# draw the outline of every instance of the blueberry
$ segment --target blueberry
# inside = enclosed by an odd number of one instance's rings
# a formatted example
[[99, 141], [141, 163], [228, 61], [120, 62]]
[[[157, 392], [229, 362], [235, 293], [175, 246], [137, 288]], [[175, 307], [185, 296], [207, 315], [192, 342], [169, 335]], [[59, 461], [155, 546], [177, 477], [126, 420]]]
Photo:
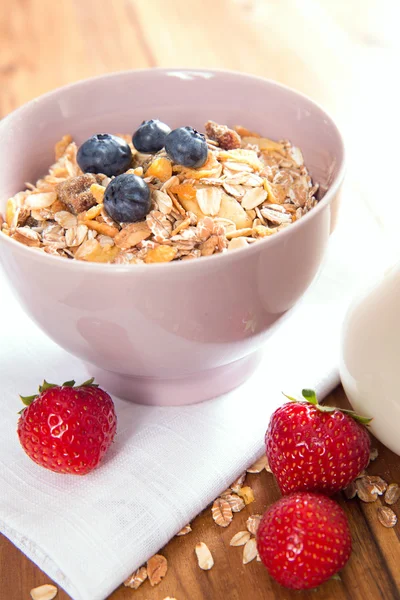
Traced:
[[151, 203], [149, 187], [143, 179], [133, 174], [123, 174], [114, 178], [107, 187], [104, 197], [104, 207], [111, 218], [118, 222], [130, 223], [144, 220], [150, 209]]
[[114, 175], [118, 175], [125, 172], [131, 166], [132, 156], [130, 146], [123, 139], [113, 135], [104, 133], [106, 134], [96, 134], [84, 142], [79, 148], [77, 154], [77, 161], [79, 166], [84, 173], [100, 173], [110, 177]]
[[172, 131], [167, 137], [165, 144], [165, 149], [170, 158], [177, 164], [188, 167], [196, 168], [204, 165], [207, 159], [208, 153], [208, 147], [204, 135], [199, 133], [191, 127], [182, 127]]
[[140, 152], [145, 153], [156, 153], [164, 147], [166, 137], [172, 130], [164, 123], [156, 119], [144, 121], [132, 137], [133, 146]]

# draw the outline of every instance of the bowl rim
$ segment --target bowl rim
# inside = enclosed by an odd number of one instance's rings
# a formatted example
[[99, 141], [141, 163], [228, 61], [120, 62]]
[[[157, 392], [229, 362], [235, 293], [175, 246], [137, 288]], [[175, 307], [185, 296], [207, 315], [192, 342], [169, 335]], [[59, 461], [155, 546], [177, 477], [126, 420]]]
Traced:
[[211, 260], [216, 268], [221, 261], [226, 261], [229, 255], [231, 261], [244, 258], [244, 253], [250, 256], [259, 252], [266, 244], [273, 245], [279, 243], [283, 244], [285, 239], [312, 219], [328, 205], [337, 193], [343, 181], [346, 168], [346, 153], [342, 134], [331, 115], [316, 102], [306, 95], [286, 85], [271, 79], [260, 76], [233, 70], [213, 68], [209, 69], [203, 68], [156, 67], [148, 68], [120, 70], [88, 78], [84, 78], [63, 86], [58, 87], [30, 100], [7, 115], [0, 122], [0, 131], [11, 121], [15, 118], [21, 118], [25, 112], [40, 102], [58, 95], [71, 89], [88, 86], [97, 81], [116, 78], [126, 75], [133, 76], [137, 73], [145, 73], [163, 76], [172, 74], [176, 76], [180, 73], [204, 76], [205, 74], [220, 75], [227, 75], [253, 81], [257, 81], [289, 92], [294, 95], [302, 98], [324, 115], [331, 129], [336, 135], [342, 157], [337, 174], [321, 199], [316, 206], [301, 218], [275, 235], [261, 239], [245, 248], [241, 248], [231, 252], [226, 252], [187, 261], [172, 261], [168, 263], [132, 264], [97, 263], [88, 261], [68, 260], [64, 257], [51, 255], [20, 243], [6, 235], [0, 233], [0, 238], [3, 242], [19, 249], [22, 253], [27, 252], [32, 258], [34, 250], [38, 259], [53, 265], [63, 265], [67, 269], [76, 269], [77, 273], [95, 269], [100, 272], [114, 273], [129, 272], [148, 273], [150, 265], [152, 271], [174, 269], [201, 268], [192, 266], [200, 263], [204, 267]]

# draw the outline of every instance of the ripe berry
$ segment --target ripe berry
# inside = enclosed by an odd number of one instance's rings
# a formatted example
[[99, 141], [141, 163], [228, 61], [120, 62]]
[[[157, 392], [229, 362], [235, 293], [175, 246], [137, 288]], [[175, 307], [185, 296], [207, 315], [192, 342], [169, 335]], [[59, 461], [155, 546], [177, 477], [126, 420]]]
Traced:
[[80, 168], [84, 173], [100, 173], [109, 177], [118, 175], [123, 173], [130, 167], [132, 160], [132, 155], [130, 147], [123, 139], [113, 135], [105, 133], [106, 134], [96, 134], [84, 142], [79, 148], [77, 154], [77, 161]]
[[117, 222], [130, 223], [144, 220], [150, 210], [151, 204], [150, 191], [148, 186], [142, 178], [132, 174], [122, 174], [111, 181], [107, 187], [104, 197], [104, 206], [108, 214]]
[[74, 388], [75, 381], [71, 381], [58, 386], [45, 382], [39, 388], [39, 395], [22, 398], [27, 407], [22, 412], [18, 422], [17, 432], [22, 446], [28, 456], [36, 463], [54, 472], [82, 475], [87, 474], [99, 464], [113, 441], [116, 431], [117, 420], [112, 399], [106, 392], [93, 384], [92, 379]]
[[284, 404], [273, 413], [265, 436], [266, 452], [270, 467], [277, 480], [282, 493], [287, 494], [296, 491], [311, 491], [320, 492], [330, 495], [347, 487], [368, 464], [370, 452], [370, 438], [365, 425], [371, 420], [357, 415], [352, 411], [341, 410], [319, 404], [313, 390], [303, 390], [303, 395], [306, 401], [294, 401]]
[[143, 122], [132, 137], [132, 142], [137, 151], [144, 153], [156, 153], [164, 147], [165, 141], [167, 136], [171, 131], [170, 127], [164, 123], [156, 119], [151, 119]]
[[263, 516], [257, 531], [257, 548], [262, 561], [272, 577], [283, 586], [295, 590], [314, 588], [326, 581], [344, 567], [351, 553], [351, 538], [347, 519], [344, 512], [339, 505], [329, 498], [320, 494], [300, 492], [284, 497], [270, 507]]
[[197, 168], [203, 166], [207, 160], [208, 152], [208, 147], [204, 135], [199, 133], [191, 127], [182, 127], [172, 131], [167, 137], [165, 143], [165, 149], [170, 158], [177, 164], [193, 168]]

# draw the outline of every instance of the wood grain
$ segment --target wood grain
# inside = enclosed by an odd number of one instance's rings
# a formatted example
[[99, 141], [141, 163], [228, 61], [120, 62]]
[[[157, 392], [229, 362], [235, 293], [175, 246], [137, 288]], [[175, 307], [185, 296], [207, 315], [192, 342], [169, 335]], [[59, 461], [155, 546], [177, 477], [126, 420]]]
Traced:
[[[108, 3], [90, 0], [15, 0], [0, 3], [0, 117], [27, 101], [58, 86], [91, 76], [117, 70], [158, 66], [226, 68], [274, 78], [311, 96], [335, 115], [346, 135], [352, 167], [347, 186], [373, 207], [376, 195], [371, 184], [372, 173], [365, 177], [365, 157], [356, 143], [371, 120], [364, 99], [368, 94], [370, 105], [379, 99], [382, 87], [389, 88], [393, 79], [387, 71], [396, 63], [399, 47], [397, 21], [392, 12], [393, 0], [301, 0], [114, 0]], [[354, 552], [339, 581], [331, 581], [315, 592], [293, 594], [284, 590], [274, 583], [259, 562], [242, 565], [242, 548], [229, 547], [231, 537], [244, 527], [249, 514], [260, 513], [280, 495], [272, 475], [265, 472], [247, 477], [255, 492], [256, 501], [235, 517], [226, 530], [215, 526], [209, 508], [194, 521], [192, 534], [172, 540], [162, 551], [169, 561], [169, 572], [160, 585], [154, 588], [147, 582], [137, 591], [121, 587], [111, 596], [111, 600], [163, 600], [168, 596], [181, 600], [213, 600], [221, 598], [255, 600], [270, 598], [290, 600], [357, 600], [374, 599], [395, 600], [400, 598], [400, 528], [384, 529], [377, 520], [376, 511], [382, 500], [370, 505], [338, 498], [348, 514], [353, 535]], [[6, 600], [26, 600], [32, 587], [49, 581], [48, 577], [36, 567], [4, 537], [0, 537], [0, 598]], [[379, 474], [389, 482], [400, 481], [400, 460], [378, 444], [380, 456], [369, 472]], [[198, 568], [194, 552], [196, 541], [205, 541], [213, 552], [215, 565], [211, 571], [203, 572]], [[391, 129], [381, 125], [386, 116], [380, 114], [380, 145], [390, 146]], [[393, 89], [385, 97], [389, 122], [391, 108], [398, 106]], [[345, 406], [347, 400], [339, 388], [328, 400]], [[60, 589], [57, 600], [68, 600], [68, 596]], [[400, 507], [393, 507], [400, 517]]]

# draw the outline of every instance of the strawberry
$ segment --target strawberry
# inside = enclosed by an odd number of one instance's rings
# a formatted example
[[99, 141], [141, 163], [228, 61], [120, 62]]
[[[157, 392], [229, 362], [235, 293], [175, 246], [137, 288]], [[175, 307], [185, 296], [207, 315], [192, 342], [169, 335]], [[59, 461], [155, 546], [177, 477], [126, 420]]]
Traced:
[[323, 583], [339, 571], [348, 561], [351, 551], [351, 538], [347, 519], [343, 510], [331, 499], [320, 494], [300, 492], [282, 498], [266, 511], [257, 530], [257, 548], [262, 561], [272, 577], [283, 586], [296, 590], [313, 588]]
[[17, 429], [20, 442], [27, 455], [38, 464], [55, 472], [82, 475], [89, 473], [100, 463], [115, 437], [117, 421], [113, 402], [108, 393], [98, 387], [92, 379], [76, 387], [73, 380], [59, 386], [45, 382], [39, 388], [39, 395], [20, 398], [28, 406], [21, 411]]
[[368, 464], [370, 452], [370, 438], [365, 425], [371, 420], [357, 415], [352, 411], [342, 410], [327, 406], [320, 406], [313, 390], [303, 390], [304, 401], [298, 401], [289, 397], [291, 401], [278, 408], [271, 417], [265, 438], [266, 452], [270, 467], [278, 482], [282, 495], [297, 491], [311, 491], [320, 492], [330, 495], [343, 489], [354, 480]]

